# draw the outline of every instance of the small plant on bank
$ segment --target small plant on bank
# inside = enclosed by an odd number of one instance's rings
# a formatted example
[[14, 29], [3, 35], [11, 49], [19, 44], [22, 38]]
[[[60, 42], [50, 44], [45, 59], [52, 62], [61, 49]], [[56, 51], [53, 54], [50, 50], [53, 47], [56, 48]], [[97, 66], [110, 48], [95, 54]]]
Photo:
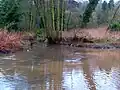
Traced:
[[44, 36], [44, 29], [37, 29], [36, 32], [37, 40], [40, 41], [44, 40], [45, 39]]
[[120, 22], [113, 22], [113, 23], [109, 25], [110, 30], [113, 31], [120, 31]]

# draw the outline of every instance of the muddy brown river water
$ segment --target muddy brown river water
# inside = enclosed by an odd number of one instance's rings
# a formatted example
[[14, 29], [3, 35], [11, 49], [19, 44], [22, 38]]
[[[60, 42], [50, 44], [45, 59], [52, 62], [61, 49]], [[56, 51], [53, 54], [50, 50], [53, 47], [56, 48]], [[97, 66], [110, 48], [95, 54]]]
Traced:
[[1, 55], [0, 58], [0, 90], [120, 90], [120, 50], [114, 50], [116, 49], [110, 50], [100, 50], [77, 48], [70, 47], [64, 46], [49, 46], [47, 47], [43, 44], [39, 44], [41, 45], [36, 45], [32, 50], [28, 51], [18, 52], [14, 54], [6, 55]]

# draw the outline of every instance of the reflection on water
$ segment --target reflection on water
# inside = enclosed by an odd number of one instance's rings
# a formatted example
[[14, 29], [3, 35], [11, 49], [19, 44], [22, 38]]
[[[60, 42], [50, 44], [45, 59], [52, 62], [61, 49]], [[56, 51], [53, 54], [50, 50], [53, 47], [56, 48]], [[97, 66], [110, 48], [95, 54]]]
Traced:
[[56, 46], [44, 47], [39, 45], [31, 51], [29, 52], [19, 52], [14, 55], [5, 56], [1, 56], [0, 59], [0, 90], [120, 90], [120, 51], [118, 50], [89, 50], [74, 48], [60, 46]]
[[31, 89], [28, 83], [25, 79], [26, 78], [21, 77], [23, 76], [16, 75], [12, 76], [8, 75], [5, 76], [1, 74], [0, 81], [0, 90], [31, 90]]

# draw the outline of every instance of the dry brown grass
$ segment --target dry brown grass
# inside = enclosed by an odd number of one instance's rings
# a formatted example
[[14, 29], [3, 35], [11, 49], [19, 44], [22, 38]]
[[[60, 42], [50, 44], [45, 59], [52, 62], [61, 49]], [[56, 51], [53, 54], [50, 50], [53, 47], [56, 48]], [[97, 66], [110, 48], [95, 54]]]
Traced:
[[4, 53], [13, 52], [24, 48], [24, 46], [29, 44], [30, 42], [30, 40], [34, 39], [34, 35], [35, 36], [33, 32], [9, 32], [6, 30], [1, 30], [0, 28], [0, 52]]
[[2, 52], [7, 51], [16, 50], [20, 49], [22, 45], [21, 43], [23, 36], [22, 38], [22, 33], [18, 32], [20, 33], [11, 33], [6, 31], [8, 30], [4, 30], [0, 31], [0, 51], [4, 51]]
[[110, 42], [111, 40], [111, 42], [115, 41], [119, 41], [120, 39], [120, 32], [114, 32], [116, 31], [112, 32], [111, 33], [108, 29], [107, 31], [107, 27], [99, 27], [101, 28], [97, 28], [85, 29], [78, 29], [80, 28], [76, 29], [72, 29], [68, 31], [63, 32], [63, 38], [73, 38], [75, 35], [75, 33], [77, 37], [80, 38], [86, 38], [90, 40], [93, 40], [95, 42]]

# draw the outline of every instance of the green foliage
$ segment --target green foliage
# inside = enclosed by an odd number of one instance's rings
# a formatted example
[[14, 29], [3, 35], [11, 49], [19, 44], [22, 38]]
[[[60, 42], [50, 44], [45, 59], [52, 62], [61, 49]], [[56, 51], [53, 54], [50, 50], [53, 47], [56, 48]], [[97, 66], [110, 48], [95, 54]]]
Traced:
[[[114, 2], [111, 2], [112, 0], [109, 1], [109, 3], [106, 2], [105, 0], [103, 3], [102, 0], [101, 0], [101, 2], [99, 2], [96, 8], [95, 12], [96, 14], [92, 15], [92, 17], [94, 21], [94, 23], [92, 23], [92, 20], [90, 22], [93, 25], [93, 27], [96, 27], [96, 24], [97, 24], [98, 26], [105, 26], [105, 25], [108, 25], [108, 23], [111, 23], [111, 21], [114, 15], [114, 13], [116, 11], [117, 5], [116, 4], [114, 4]], [[112, 5], [114, 4], [114, 7], [112, 7], [112, 9], [109, 8], [110, 3], [113, 3], [113, 4], [111, 4]], [[119, 21], [119, 19], [114, 20], [116, 21], [116, 20]], [[116, 17], [120, 17], [117, 15]], [[96, 22], [96, 24], [94, 24]], [[118, 11], [119, 12], [119, 10]], [[96, 18], [97, 18], [97, 19]], [[95, 19], [96, 19], [96, 20]]]
[[44, 39], [43, 35], [44, 33], [44, 29], [37, 29], [36, 32], [37, 40], [43, 40]]
[[0, 3], [0, 27], [2, 28], [6, 28], [10, 30], [12, 29], [16, 30], [20, 27], [19, 26], [18, 27], [19, 23], [21, 20], [22, 13], [20, 11], [20, 6], [19, 2], [21, 1], [15, 0], [1, 0]]
[[112, 31], [120, 31], [120, 22], [115, 22], [111, 24], [110, 23], [109, 27], [111, 30]]

